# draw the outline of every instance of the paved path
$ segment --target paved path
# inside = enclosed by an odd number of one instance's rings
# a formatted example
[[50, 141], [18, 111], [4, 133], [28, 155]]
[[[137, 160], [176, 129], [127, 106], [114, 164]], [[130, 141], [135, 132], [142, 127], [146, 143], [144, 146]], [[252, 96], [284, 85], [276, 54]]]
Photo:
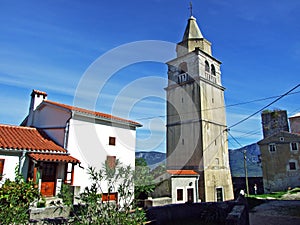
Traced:
[[292, 200], [270, 200], [260, 205], [251, 210], [250, 215], [250, 225], [300, 225], [300, 201]]

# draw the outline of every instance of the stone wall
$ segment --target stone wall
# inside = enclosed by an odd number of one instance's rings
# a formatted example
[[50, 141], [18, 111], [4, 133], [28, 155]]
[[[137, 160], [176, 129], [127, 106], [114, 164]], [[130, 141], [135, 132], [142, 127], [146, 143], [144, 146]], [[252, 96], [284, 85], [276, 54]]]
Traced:
[[247, 202], [244, 197], [240, 197], [237, 201], [217, 202], [196, 203], [174, 204], [163, 206], [150, 208], [146, 211], [146, 215], [150, 225], [166, 225], [170, 224], [175, 225], [179, 225], [183, 224], [188, 225], [241, 225], [249, 225], [249, 215]]

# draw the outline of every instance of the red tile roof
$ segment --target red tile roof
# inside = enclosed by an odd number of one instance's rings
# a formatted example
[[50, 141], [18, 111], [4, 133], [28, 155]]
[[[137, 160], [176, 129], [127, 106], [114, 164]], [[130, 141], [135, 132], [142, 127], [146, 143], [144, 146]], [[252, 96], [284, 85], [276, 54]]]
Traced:
[[94, 111], [81, 108], [64, 104], [51, 101], [47, 100], [44, 100], [43, 102], [58, 106], [72, 111], [76, 111], [82, 113], [95, 116], [98, 117], [107, 119], [117, 121], [133, 124], [132, 125], [139, 127], [142, 126], [140, 123], [130, 120], [125, 119], [108, 114]]
[[79, 163], [80, 161], [73, 157], [69, 155], [61, 154], [45, 154], [35, 153], [31, 153], [27, 155], [29, 156], [29, 157], [37, 161], [42, 161], [59, 162], [64, 162], [75, 163]]
[[18, 126], [6, 125], [0, 125], [0, 149], [4, 149], [25, 150], [39, 151], [62, 152], [66, 152], [68, 151], [55, 143], [42, 131], [35, 128]]
[[168, 173], [172, 175], [199, 175], [196, 171], [192, 170], [167, 170]]

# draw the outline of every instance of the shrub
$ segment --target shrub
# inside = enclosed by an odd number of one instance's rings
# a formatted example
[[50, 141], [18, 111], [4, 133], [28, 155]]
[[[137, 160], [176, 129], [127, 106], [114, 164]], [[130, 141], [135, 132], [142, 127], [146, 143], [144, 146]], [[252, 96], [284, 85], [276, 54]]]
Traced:
[[8, 179], [6, 180], [0, 189], [0, 224], [27, 224], [29, 219], [29, 209], [30, 203], [39, 198], [39, 193], [38, 189], [34, 188], [33, 182], [25, 182], [22, 176], [17, 174], [15, 182]]
[[[124, 225], [132, 225], [143, 224], [145, 221], [145, 215], [144, 211], [137, 208], [134, 204], [134, 193], [133, 189], [134, 173], [130, 166], [124, 167], [117, 159], [115, 165], [113, 167], [106, 162], [101, 170], [96, 170], [95, 168], [89, 167], [88, 171], [91, 181], [91, 186], [86, 188], [80, 197], [81, 206], [75, 211], [73, 213], [73, 218], [68, 222], [75, 224]], [[118, 202], [109, 200], [109, 196], [118, 191]], [[103, 200], [103, 195], [104, 193], [108, 200]], [[106, 184], [107, 188], [105, 190], [103, 184]]]

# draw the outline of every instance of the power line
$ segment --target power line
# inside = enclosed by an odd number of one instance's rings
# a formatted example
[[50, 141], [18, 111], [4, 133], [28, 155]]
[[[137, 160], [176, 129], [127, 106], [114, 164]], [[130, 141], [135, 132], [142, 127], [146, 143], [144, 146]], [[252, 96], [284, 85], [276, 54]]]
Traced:
[[298, 88], [300, 85], [300, 84], [298, 84], [287, 92], [281, 95], [273, 101], [262, 108], [253, 113], [245, 118], [234, 124], [228, 127], [228, 129], [229, 129], [236, 126], [252, 117], [257, 114], [259, 113], [273, 104], [278, 101], [282, 98], [290, 93], [294, 90]]
[[[272, 96], [258, 99], [252, 100], [247, 101], [238, 103], [230, 104], [225, 106], [212, 108], [204, 109], [193, 112], [189, 112], [181, 113], [182, 114], [188, 114], [197, 112], [201, 112], [205, 111], [214, 110], [222, 108], [227, 108], [242, 105], [249, 104], [251, 103], [263, 101], [271, 99], [278, 98], [282, 97], [282, 95], [278, 95], [276, 96]], [[138, 118], [134, 120], [147, 120], [157, 118], [164, 118], [167, 116], [165, 115], [161, 115], [157, 116], [153, 116]], [[285, 96], [290, 95], [296, 94], [300, 93], [300, 91], [296, 91], [298, 92], [290, 92], [286, 94], [285, 95]], [[175, 116], [175, 114], [173, 115], [168, 115], [171, 116]]]

